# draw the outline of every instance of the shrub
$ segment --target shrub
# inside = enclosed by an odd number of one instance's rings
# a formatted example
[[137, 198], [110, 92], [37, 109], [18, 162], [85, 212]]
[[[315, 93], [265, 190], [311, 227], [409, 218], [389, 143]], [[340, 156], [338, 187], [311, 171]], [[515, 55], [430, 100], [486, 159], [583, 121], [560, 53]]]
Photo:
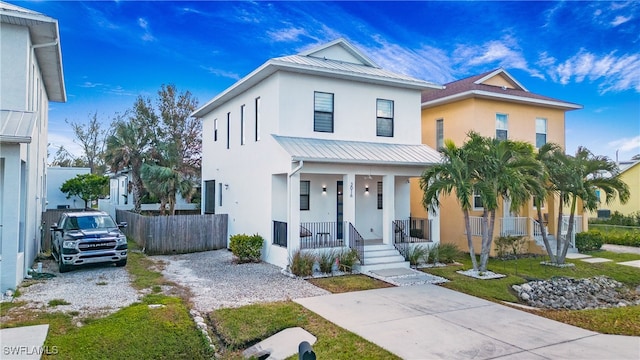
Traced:
[[436, 264], [439, 262], [439, 252], [440, 244], [438, 243], [431, 246], [427, 246], [427, 250], [425, 255], [424, 256], [425, 263], [429, 263]]
[[441, 262], [447, 264], [453, 263], [457, 259], [461, 257], [461, 252], [457, 245], [449, 243], [445, 243], [443, 244], [441, 243], [437, 245], [437, 259]]
[[607, 244], [623, 245], [626, 246], [640, 247], [640, 230], [631, 230], [633, 231], [615, 232], [611, 232], [603, 233], [603, 242]]
[[413, 247], [410, 246], [407, 250], [405, 258], [405, 260], [409, 261], [411, 266], [417, 266], [420, 259], [424, 258], [425, 253], [429, 251], [423, 246], [421, 245], [417, 245]]
[[353, 249], [343, 249], [338, 253], [338, 257], [339, 267], [341, 270], [351, 272], [355, 263], [358, 259], [358, 253]]
[[591, 251], [600, 249], [603, 243], [603, 237], [602, 233], [596, 230], [591, 230], [587, 232], [583, 232], [576, 234], [575, 239], [576, 246], [579, 252]]
[[523, 247], [526, 241], [526, 238], [521, 236], [500, 236], [494, 240], [497, 257], [504, 259], [514, 257], [512, 258], [517, 258], [518, 255], [522, 253]]
[[337, 257], [337, 253], [333, 250], [327, 250], [320, 253], [317, 258], [319, 265], [320, 271], [324, 273], [332, 273], [333, 269], [333, 265]]
[[239, 263], [252, 262], [259, 262], [261, 257], [261, 252], [264, 240], [259, 234], [251, 235], [241, 234], [237, 234], [230, 237], [230, 249], [237, 258]]
[[313, 273], [313, 266], [315, 262], [315, 256], [311, 253], [307, 252], [303, 253], [301, 250], [297, 250], [289, 261], [289, 269], [294, 275], [302, 277], [307, 276], [311, 276]]

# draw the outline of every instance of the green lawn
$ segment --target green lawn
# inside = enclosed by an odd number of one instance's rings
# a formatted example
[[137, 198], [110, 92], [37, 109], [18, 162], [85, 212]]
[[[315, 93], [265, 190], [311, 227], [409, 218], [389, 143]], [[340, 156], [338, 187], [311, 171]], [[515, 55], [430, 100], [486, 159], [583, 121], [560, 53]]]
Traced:
[[[584, 278], [600, 275], [605, 275], [617, 280], [634, 289], [640, 285], [640, 269], [617, 264], [613, 262], [591, 264], [577, 260], [567, 261], [574, 263], [576, 267], [559, 268], [541, 265], [542, 258], [527, 258], [506, 261], [495, 259], [490, 260], [488, 270], [508, 276], [504, 278], [491, 280], [481, 280], [457, 274], [457, 270], [471, 268], [471, 261], [468, 256], [460, 261], [462, 265], [439, 268], [423, 269], [423, 271], [446, 278], [452, 281], [442, 284], [442, 286], [458, 291], [493, 301], [519, 302], [510, 286], [523, 283], [531, 280], [548, 279], [554, 276], [562, 276], [576, 278]], [[623, 308], [573, 311], [535, 310], [533, 313], [587, 329], [603, 333], [625, 335], [640, 336], [640, 306], [630, 306]], [[603, 251], [598, 251], [590, 254], [598, 257], [609, 258], [615, 261], [638, 260], [640, 256], [627, 254], [619, 254]]]

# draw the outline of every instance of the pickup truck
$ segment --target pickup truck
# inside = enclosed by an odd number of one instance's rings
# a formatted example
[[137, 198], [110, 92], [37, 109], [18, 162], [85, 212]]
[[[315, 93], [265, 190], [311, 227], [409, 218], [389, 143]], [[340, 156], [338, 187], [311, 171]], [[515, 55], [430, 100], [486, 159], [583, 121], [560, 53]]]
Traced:
[[67, 272], [75, 266], [96, 263], [113, 263], [120, 267], [126, 265], [128, 248], [126, 236], [119, 229], [127, 226], [126, 222], [117, 225], [107, 212], [97, 211], [82, 211], [80, 212], [68, 212], [62, 213], [58, 223], [53, 223], [51, 227], [52, 254], [58, 264], [60, 273]]

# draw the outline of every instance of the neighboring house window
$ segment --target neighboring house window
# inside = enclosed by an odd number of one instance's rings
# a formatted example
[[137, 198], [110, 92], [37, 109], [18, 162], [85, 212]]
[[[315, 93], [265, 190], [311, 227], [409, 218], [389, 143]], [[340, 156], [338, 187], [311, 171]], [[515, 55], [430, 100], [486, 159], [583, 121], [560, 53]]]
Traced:
[[383, 207], [383, 183], [381, 182], [377, 182], [377, 209], [382, 209]]
[[310, 181], [300, 181], [300, 210], [309, 210], [310, 208]]
[[222, 190], [223, 188], [223, 184], [221, 183], [219, 183], [219, 206], [222, 206], [223, 204], [222, 196], [223, 194]]
[[393, 137], [394, 107], [394, 103], [392, 100], [378, 99], [377, 98], [376, 111], [377, 120], [376, 125], [376, 135], [378, 136]]
[[440, 150], [444, 148], [444, 146], [443, 119], [440, 119], [436, 120], [436, 150]]
[[546, 144], [547, 140], [547, 119], [543, 118], [536, 118], [536, 148], [540, 148]]
[[230, 149], [230, 113], [231, 112], [227, 113], [227, 139], [226, 148], [229, 149]]
[[204, 214], [215, 214], [215, 180], [209, 180], [205, 182], [205, 199]]
[[260, 97], [255, 98], [255, 141], [259, 141], [260, 139]]
[[[537, 208], [536, 203], [537, 205], [538, 198], [537, 196], [533, 196], [533, 207], [534, 209]], [[541, 207], [539, 208], [544, 209], [545, 207], [545, 200], [543, 197], [541, 200]]]
[[496, 114], [496, 139], [501, 140], [506, 140], [508, 137], [508, 116], [505, 114]]
[[479, 210], [484, 208], [482, 199], [480, 195], [474, 192], [473, 195], [473, 206], [474, 210]]
[[314, 132], [334, 132], [334, 94], [330, 93], [316, 92], [314, 94]]
[[218, 119], [214, 119], [214, 131], [213, 136], [214, 134], [214, 141], [217, 141], [218, 139]]
[[245, 143], [245, 105], [241, 105], [240, 112], [240, 132], [241, 142], [240, 140], [241, 145], [244, 145]]

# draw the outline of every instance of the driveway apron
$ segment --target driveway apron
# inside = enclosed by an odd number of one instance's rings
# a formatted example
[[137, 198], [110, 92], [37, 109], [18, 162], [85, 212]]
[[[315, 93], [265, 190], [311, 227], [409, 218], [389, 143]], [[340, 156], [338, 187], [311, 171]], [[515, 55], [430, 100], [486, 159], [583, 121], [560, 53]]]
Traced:
[[604, 335], [548, 319], [502, 305], [434, 285], [421, 285], [389, 288], [297, 299], [295, 301], [330, 321], [382, 347], [404, 359], [640, 359], [640, 337]]

